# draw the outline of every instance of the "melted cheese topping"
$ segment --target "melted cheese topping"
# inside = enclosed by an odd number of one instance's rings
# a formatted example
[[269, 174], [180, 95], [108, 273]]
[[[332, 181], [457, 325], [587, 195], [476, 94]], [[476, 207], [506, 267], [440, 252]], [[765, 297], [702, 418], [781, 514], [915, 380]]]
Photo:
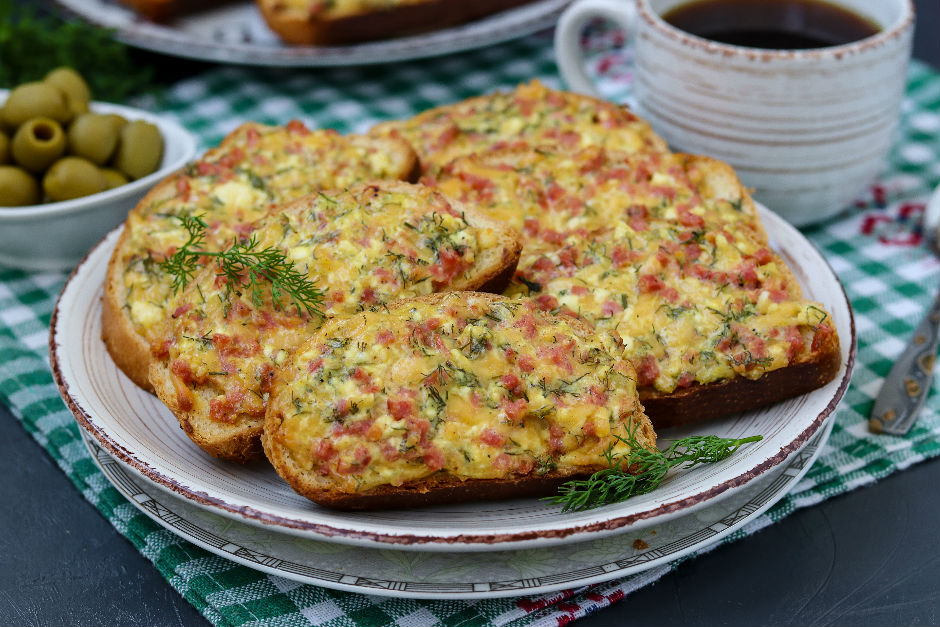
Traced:
[[[261, 224], [256, 234], [260, 248], [273, 247], [284, 252], [324, 293], [323, 311], [327, 317], [351, 314], [407, 296], [420, 296], [462, 279], [473, 267], [483, 243], [496, 241], [496, 234], [489, 228], [472, 228], [441, 194], [422, 186], [399, 183], [394, 191], [382, 191], [376, 186], [361, 186], [333, 195], [322, 193], [294, 203]], [[322, 325], [324, 319], [303, 315], [282, 297], [280, 307], [272, 302], [269, 283], [262, 281], [263, 303], [255, 304], [250, 289], [229, 290], [212, 265], [201, 272], [172, 305], [173, 317], [164, 335], [153, 344], [154, 357], [167, 361], [176, 387], [179, 406], [222, 422], [236, 422], [243, 416], [262, 416], [272, 372], [283, 363], [296, 346]]]
[[278, 10], [294, 12], [306, 19], [332, 20], [353, 15], [385, 10], [403, 6], [425, 3], [429, 0], [280, 0], [278, 4]]
[[203, 215], [209, 226], [205, 243], [206, 250], [217, 251], [250, 230], [249, 224], [267, 215], [276, 205], [320, 189], [346, 187], [358, 182], [399, 177], [401, 166], [391, 146], [363, 137], [344, 137], [333, 131], [310, 131], [296, 120], [285, 127], [271, 127], [248, 123], [235, 130], [222, 146], [189, 166], [176, 177], [174, 185], [149, 198], [129, 214], [125, 226], [127, 240], [121, 248], [126, 307], [135, 330], [148, 341], [152, 341], [169, 312], [166, 308], [171, 295], [171, 279], [154, 263], [173, 252], [187, 241], [187, 233], [175, 215]]
[[803, 359], [817, 348], [817, 342], [831, 341], [835, 333], [821, 304], [802, 300], [799, 285], [779, 257], [771, 252], [752, 205], [736, 185], [721, 189], [724, 175], [716, 163], [678, 155], [625, 155], [592, 148], [573, 154], [524, 151], [455, 161], [441, 176], [438, 187], [447, 194], [480, 205], [481, 210], [523, 231], [527, 242], [509, 295], [531, 296], [547, 310], [569, 309], [603, 330], [617, 330], [637, 371], [639, 384], [667, 393], [696, 383], [705, 384], [737, 376], [753, 378]]
[[617, 347], [560, 316], [548, 316], [529, 303], [494, 297], [454, 295], [433, 303], [418, 301], [399, 305], [391, 311], [377, 309], [330, 323], [294, 354], [282, 388], [275, 390], [271, 409], [283, 420], [269, 437], [285, 448], [300, 467], [329, 478], [331, 489], [352, 493], [384, 485], [396, 486], [441, 472], [463, 479], [509, 478], [549, 472], [593, 469], [607, 465], [602, 453], [611, 445], [620, 453], [630, 448], [612, 436], [633, 434], [645, 446], [655, 446], [655, 435], [638, 402], [632, 366], [608, 348]]
[[519, 86], [510, 93], [497, 93], [426, 111], [405, 121], [386, 123], [376, 127], [372, 133], [404, 138], [416, 148], [426, 173], [431, 177], [442, 167], [457, 157], [504, 148], [527, 146], [540, 146], [574, 150], [590, 146], [600, 146], [629, 153], [638, 152], [666, 152], [666, 145], [651, 129], [648, 124], [623, 107], [608, 102], [574, 94], [552, 90], [537, 81]]

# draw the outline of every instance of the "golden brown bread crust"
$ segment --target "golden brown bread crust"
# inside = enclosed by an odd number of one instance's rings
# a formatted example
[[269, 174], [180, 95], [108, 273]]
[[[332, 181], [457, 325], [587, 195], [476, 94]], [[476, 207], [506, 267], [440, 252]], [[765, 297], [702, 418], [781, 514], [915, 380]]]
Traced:
[[102, 339], [110, 356], [118, 368], [138, 386], [149, 392], [153, 392], [153, 388], [149, 380], [150, 348], [148, 342], [137, 332], [123, 308], [125, 303], [122, 277], [123, 273], [123, 261], [117, 253], [123, 246], [128, 234], [125, 227], [109, 262], [104, 283], [104, 293], [102, 299]]
[[[115, 363], [133, 382], [144, 390], [152, 392], [153, 388], [149, 380], [150, 356], [150, 340], [140, 333], [130, 318], [124, 276], [126, 261], [143, 251], [136, 250], [131, 240], [131, 229], [136, 228], [136, 221], [146, 221], [138, 213], [161, 200], [172, 202], [183, 173], [179, 172], [170, 175], [154, 187], [138, 204], [128, 217], [121, 236], [109, 261], [104, 286], [104, 295], [102, 303], [102, 338], [108, 351]], [[397, 177], [402, 180], [411, 181], [416, 180], [420, 171], [420, 164], [416, 154], [403, 142], [399, 142], [400, 154], [396, 154]], [[201, 157], [200, 162], [217, 160], [244, 139], [243, 129], [253, 125], [247, 123], [226, 136], [218, 146], [209, 150]], [[376, 141], [367, 135], [348, 136], [349, 142], [367, 143]]]
[[[178, 419], [182, 428], [195, 443], [212, 456], [238, 462], [247, 462], [262, 456], [260, 437], [263, 425], [263, 416], [236, 410], [222, 420], [211, 419], [203, 405], [184, 406], [179, 399], [190, 392], [182, 389], [186, 385], [170, 371], [170, 357], [153, 356], [147, 348], [149, 382], [157, 395]], [[447, 290], [476, 290], [497, 292], [503, 290], [513, 274], [521, 252], [522, 245], [517, 233], [467, 207], [461, 211], [465, 222], [477, 229], [489, 228], [499, 235], [496, 245], [482, 252], [471, 272], [457, 278], [447, 286]], [[379, 187], [387, 192], [411, 195], [421, 186], [398, 182], [385, 182], [362, 187]], [[319, 195], [313, 195], [290, 202], [282, 208], [285, 212], [302, 210], [319, 199]], [[207, 384], [193, 386], [190, 391], [209, 400], [219, 392]], [[196, 276], [189, 290], [182, 293], [175, 304], [186, 304], [187, 294], [195, 290], [202, 294], [206, 287], [199, 288], [200, 276]], [[187, 334], [173, 326], [168, 326], [167, 335]], [[214, 279], [214, 270], [206, 269], [201, 274]], [[319, 285], [324, 291], [333, 286]], [[254, 339], [246, 333], [245, 342]]]
[[841, 366], [841, 356], [838, 339], [834, 336], [834, 340], [827, 348], [806, 361], [768, 372], [756, 380], [739, 377], [706, 385], [695, 385], [666, 394], [650, 388], [641, 388], [639, 392], [641, 401], [655, 428], [660, 429], [712, 420], [740, 412], [753, 410], [812, 391], [832, 381], [838, 373]]
[[259, 459], [262, 453], [255, 430], [252, 425], [248, 423], [230, 428], [221, 434], [200, 424], [196, 416], [180, 407], [173, 392], [176, 388], [169, 369], [165, 363], [154, 361], [149, 366], [149, 376], [154, 388], [154, 392], [176, 417], [181, 427], [190, 439], [211, 456], [240, 463], [248, 463]]
[[288, 481], [299, 494], [323, 506], [338, 510], [357, 511], [388, 509], [400, 509], [474, 501], [486, 501], [516, 498], [550, 496], [557, 493], [559, 487], [565, 482], [590, 476], [594, 471], [603, 470], [601, 465], [577, 473], [565, 474], [553, 471], [540, 476], [515, 476], [504, 479], [479, 479], [463, 480], [443, 472], [418, 482], [409, 482], [397, 487], [383, 486], [364, 493], [351, 495], [310, 489], [294, 475], [294, 470], [288, 471]]
[[338, 45], [384, 39], [452, 26], [527, 3], [533, 0], [474, 0], [470, 2], [455, 2], [451, 0], [425, 0], [412, 4], [384, 7], [361, 13], [335, 17], [317, 17], [301, 10], [291, 10], [285, 7], [281, 0], [255, 0], [261, 13], [270, 28], [287, 43], [298, 45]]
[[149, 366], [149, 378], [156, 394], [177, 418], [181, 427], [190, 439], [211, 456], [240, 463], [248, 463], [261, 458], [263, 454], [259, 437], [259, 427], [252, 420], [219, 428], [206, 424], [206, 420], [180, 407], [177, 394], [175, 393], [177, 382], [174, 381], [167, 363], [153, 359]]

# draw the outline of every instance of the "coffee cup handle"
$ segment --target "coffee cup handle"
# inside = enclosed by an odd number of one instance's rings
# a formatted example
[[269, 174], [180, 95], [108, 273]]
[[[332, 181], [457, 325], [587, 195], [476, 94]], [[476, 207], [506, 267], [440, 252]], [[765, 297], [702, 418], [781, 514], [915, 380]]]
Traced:
[[635, 3], [631, 0], [578, 0], [568, 7], [560, 16], [554, 35], [554, 45], [557, 63], [562, 77], [570, 89], [576, 92], [596, 97], [600, 96], [595, 84], [585, 70], [584, 52], [581, 43], [581, 35], [586, 24], [597, 17], [613, 21], [624, 29], [628, 37], [632, 36], [637, 18]]

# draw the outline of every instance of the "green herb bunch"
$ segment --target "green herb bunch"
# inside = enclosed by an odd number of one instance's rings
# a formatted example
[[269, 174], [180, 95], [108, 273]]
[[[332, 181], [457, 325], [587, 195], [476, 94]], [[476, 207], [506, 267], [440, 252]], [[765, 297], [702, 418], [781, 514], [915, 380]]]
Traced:
[[217, 264], [217, 275], [225, 278], [226, 290], [231, 293], [243, 288], [248, 289], [253, 306], [259, 307], [263, 304], [266, 284], [270, 291], [272, 303], [277, 310], [283, 309], [282, 298], [286, 296], [294, 306], [298, 314], [306, 313], [312, 316], [324, 316], [319, 307], [322, 303], [322, 293], [305, 273], [298, 271], [292, 261], [288, 260], [282, 251], [272, 246], [261, 249], [257, 239], [253, 234], [246, 242], [235, 239], [230, 247], [220, 252], [203, 251], [207, 224], [200, 215], [177, 216], [188, 233], [187, 242], [174, 253], [159, 263], [160, 267], [172, 277], [172, 289], [178, 293], [191, 281], [206, 259], [215, 259]]
[[113, 31], [91, 25], [76, 19], [65, 20], [49, 12], [41, 12], [27, 3], [0, 0], [0, 87], [9, 88], [25, 82], [41, 80], [50, 70], [60, 66], [71, 66], [85, 78], [97, 100], [120, 102], [150, 86], [152, 79], [152, 70], [134, 61], [127, 46], [114, 39]]
[[614, 453], [614, 442], [603, 453], [609, 467], [596, 472], [586, 479], [566, 482], [559, 489], [558, 494], [544, 499], [552, 503], [563, 505], [563, 511], [580, 511], [623, 501], [633, 496], [649, 493], [658, 487], [672, 468], [681, 467], [690, 468], [701, 464], [718, 462], [730, 456], [742, 445], [761, 440], [761, 435], [738, 439], [724, 438], [716, 436], [692, 436], [673, 441], [669, 447], [663, 450], [645, 448], [635, 439], [634, 431], [630, 431], [627, 438], [615, 436], [620, 442], [631, 447], [628, 453]]

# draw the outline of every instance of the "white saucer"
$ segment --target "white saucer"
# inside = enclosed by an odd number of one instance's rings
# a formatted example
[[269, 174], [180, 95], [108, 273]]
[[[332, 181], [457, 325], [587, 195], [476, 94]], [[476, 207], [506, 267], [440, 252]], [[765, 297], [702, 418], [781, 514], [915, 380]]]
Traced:
[[260, 571], [317, 586], [373, 595], [433, 599], [470, 599], [529, 595], [576, 587], [626, 577], [667, 563], [718, 541], [752, 521], [781, 499], [804, 475], [821, 452], [831, 432], [834, 419], [830, 418], [809, 443], [783, 466], [726, 499], [680, 517], [621, 534], [588, 541], [539, 548], [491, 552], [454, 552], [372, 549], [299, 537], [274, 527], [263, 528], [216, 514], [168, 493], [139, 477], [108, 454], [85, 430], [81, 430], [84, 443], [110, 482], [138, 509], [171, 532], [215, 554]]

